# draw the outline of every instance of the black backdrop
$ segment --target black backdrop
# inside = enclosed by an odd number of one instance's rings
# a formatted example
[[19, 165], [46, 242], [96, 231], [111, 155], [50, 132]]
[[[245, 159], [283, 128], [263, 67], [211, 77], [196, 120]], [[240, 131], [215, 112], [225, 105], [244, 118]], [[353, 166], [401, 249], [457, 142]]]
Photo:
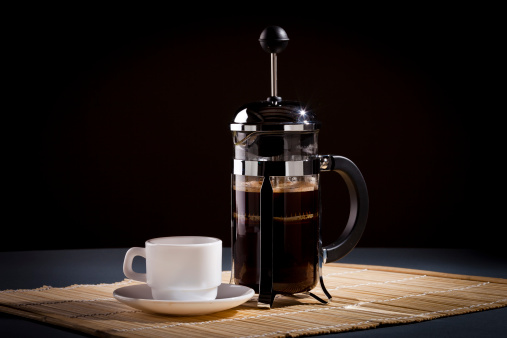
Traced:
[[[491, 104], [498, 92], [494, 81], [499, 75], [495, 24], [482, 9], [457, 12], [455, 8], [377, 9], [356, 12], [302, 9], [295, 13], [201, 15], [155, 9], [123, 13], [93, 9], [67, 9], [60, 13], [47, 8], [20, 14], [4, 50], [10, 60], [4, 64], [10, 89], [6, 93], [10, 106], [4, 105], [4, 183], [3, 228], [6, 232], [1, 250], [18, 250], [141, 246], [147, 238], [176, 235], [207, 235], [222, 238], [225, 246], [230, 246], [230, 182], [232, 147], [229, 123], [238, 106], [270, 96], [269, 55], [259, 47], [258, 36], [267, 25], [279, 25], [287, 31], [291, 42], [278, 59], [279, 96], [304, 102], [323, 123], [319, 139], [320, 153], [338, 154], [352, 159], [363, 172], [370, 194], [369, 224], [358, 246], [379, 247], [477, 247], [488, 249], [501, 246], [501, 229], [505, 225], [501, 213], [501, 190], [498, 160], [504, 150], [494, 136], [502, 107]], [[338, 174], [323, 174], [324, 243], [334, 239], [336, 223], [344, 223], [348, 200]]]

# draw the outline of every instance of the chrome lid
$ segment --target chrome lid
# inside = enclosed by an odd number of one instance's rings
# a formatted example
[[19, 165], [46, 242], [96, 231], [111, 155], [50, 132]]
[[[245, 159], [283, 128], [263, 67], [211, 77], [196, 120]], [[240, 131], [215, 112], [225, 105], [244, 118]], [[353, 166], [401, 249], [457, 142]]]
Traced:
[[308, 110], [300, 103], [296, 101], [281, 101], [277, 102], [272, 100], [262, 101], [249, 103], [242, 106], [237, 110], [234, 116], [233, 121], [230, 126], [231, 131], [310, 131], [320, 129], [320, 123], [312, 112]]

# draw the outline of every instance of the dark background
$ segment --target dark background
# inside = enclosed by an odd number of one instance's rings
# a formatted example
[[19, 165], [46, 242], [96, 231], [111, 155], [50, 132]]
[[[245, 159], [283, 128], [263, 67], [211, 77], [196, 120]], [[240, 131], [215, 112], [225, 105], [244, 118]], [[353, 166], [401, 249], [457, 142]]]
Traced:
[[[7, 89], [4, 110], [4, 195], [2, 228], [7, 232], [0, 251], [21, 250], [142, 246], [147, 238], [177, 235], [205, 235], [219, 237], [230, 247], [230, 184], [232, 145], [229, 124], [237, 108], [244, 103], [265, 99], [270, 93], [269, 56], [258, 44], [259, 33], [269, 24], [284, 27], [290, 39], [287, 49], [278, 56], [279, 95], [286, 99], [302, 101], [323, 123], [319, 138], [320, 154], [338, 154], [352, 159], [364, 175], [370, 193], [370, 210], [367, 228], [358, 247], [429, 247], [474, 248], [500, 251], [505, 224], [502, 207], [503, 193], [499, 164], [505, 153], [498, 132], [505, 107], [494, 102], [500, 95], [500, 33], [495, 20], [490, 18], [495, 8], [372, 8], [368, 11], [301, 7], [290, 13], [283, 11], [200, 12], [150, 10], [121, 12], [86, 8], [66, 8], [59, 12], [49, 8], [33, 9], [30, 13], [18, 12], [4, 44]], [[324, 205], [324, 243], [328, 243], [337, 236], [332, 228], [345, 221], [348, 204], [344, 184], [336, 173], [322, 174]]]

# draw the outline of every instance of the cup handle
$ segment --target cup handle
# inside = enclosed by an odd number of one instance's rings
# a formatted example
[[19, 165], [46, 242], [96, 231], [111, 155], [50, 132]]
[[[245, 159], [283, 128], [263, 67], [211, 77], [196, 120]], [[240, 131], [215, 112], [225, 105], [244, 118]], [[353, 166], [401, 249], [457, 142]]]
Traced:
[[146, 282], [146, 273], [139, 273], [132, 270], [132, 264], [134, 257], [139, 256], [146, 258], [146, 252], [145, 248], [138, 247], [134, 247], [129, 249], [126, 253], [124, 261], [123, 268], [124, 275], [128, 278], [138, 281], [142, 282]]
[[323, 248], [323, 262], [328, 263], [336, 261], [348, 254], [356, 245], [360, 239], [365, 228], [367, 220], [369, 207], [369, 200], [368, 193], [365, 181], [358, 167], [349, 159], [341, 156], [331, 155], [320, 155], [320, 171], [334, 171], [340, 174], [345, 182], [349, 192], [350, 200], [350, 211], [348, 220], [344, 230], [337, 240]]

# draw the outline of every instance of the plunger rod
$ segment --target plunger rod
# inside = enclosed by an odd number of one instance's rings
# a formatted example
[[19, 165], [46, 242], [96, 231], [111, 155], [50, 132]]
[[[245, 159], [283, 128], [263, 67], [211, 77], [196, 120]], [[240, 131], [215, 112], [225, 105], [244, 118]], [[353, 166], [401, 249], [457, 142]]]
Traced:
[[271, 96], [273, 97], [277, 97], [277, 54], [275, 53], [271, 53]]

